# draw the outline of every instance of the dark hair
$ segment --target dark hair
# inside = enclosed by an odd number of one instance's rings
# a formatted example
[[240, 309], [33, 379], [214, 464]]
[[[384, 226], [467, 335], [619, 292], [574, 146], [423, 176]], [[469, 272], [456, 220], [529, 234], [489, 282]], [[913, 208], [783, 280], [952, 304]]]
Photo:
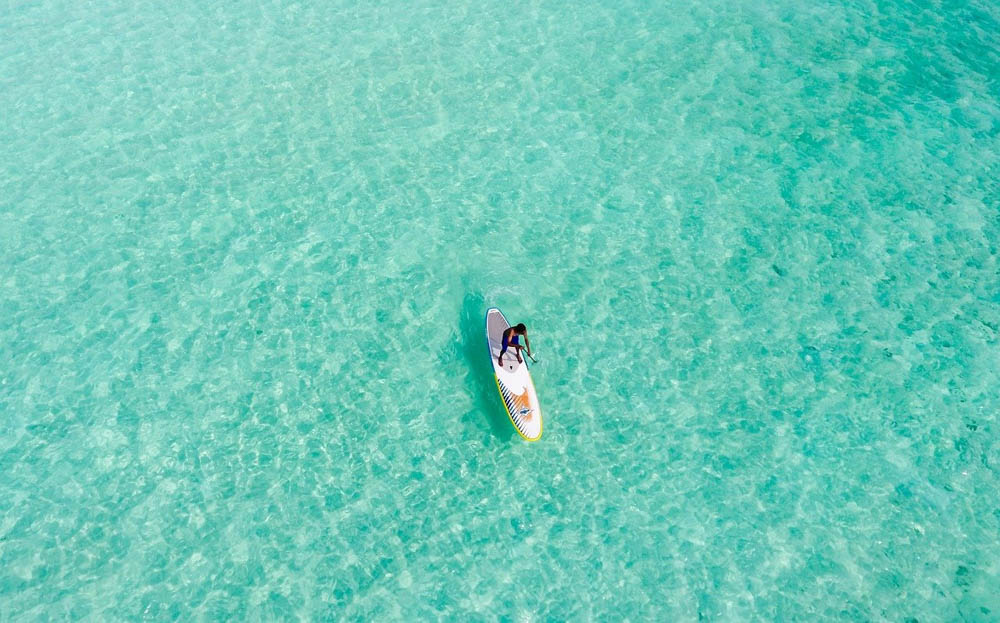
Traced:
[[518, 323], [514, 328], [518, 333], [522, 333], [522, 334], [526, 332], [526, 326], [522, 323]]

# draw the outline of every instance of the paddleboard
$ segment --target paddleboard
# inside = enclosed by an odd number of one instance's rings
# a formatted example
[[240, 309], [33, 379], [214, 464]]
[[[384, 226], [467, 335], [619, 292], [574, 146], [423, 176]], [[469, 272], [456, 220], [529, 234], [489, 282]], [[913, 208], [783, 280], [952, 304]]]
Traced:
[[511, 326], [498, 308], [490, 308], [486, 314], [486, 329], [488, 349], [498, 389], [510, 420], [521, 437], [529, 441], [537, 441], [542, 435], [542, 415], [536, 392], [527, 366], [527, 355], [522, 351], [523, 362], [518, 363], [515, 349], [508, 349], [503, 358], [503, 367], [499, 364], [498, 359], [501, 349], [503, 332]]

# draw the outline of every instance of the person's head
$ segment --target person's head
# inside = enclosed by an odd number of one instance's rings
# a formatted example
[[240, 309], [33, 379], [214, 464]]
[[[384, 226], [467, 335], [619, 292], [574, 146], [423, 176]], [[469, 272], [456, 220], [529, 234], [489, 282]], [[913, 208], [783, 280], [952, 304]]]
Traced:
[[524, 335], [526, 332], [526, 326], [522, 323], [518, 323], [514, 328], [514, 329], [517, 334]]

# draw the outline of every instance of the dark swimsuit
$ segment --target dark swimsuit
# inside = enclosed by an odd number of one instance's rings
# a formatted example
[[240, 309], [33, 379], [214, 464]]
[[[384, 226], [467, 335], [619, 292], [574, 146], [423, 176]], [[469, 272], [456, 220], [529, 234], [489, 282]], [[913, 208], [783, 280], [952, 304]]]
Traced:
[[508, 338], [508, 334], [505, 332], [502, 337], [502, 352], [507, 350], [509, 345], [515, 345], [520, 346], [519, 341], [519, 335], [515, 334], [513, 336], [509, 341]]

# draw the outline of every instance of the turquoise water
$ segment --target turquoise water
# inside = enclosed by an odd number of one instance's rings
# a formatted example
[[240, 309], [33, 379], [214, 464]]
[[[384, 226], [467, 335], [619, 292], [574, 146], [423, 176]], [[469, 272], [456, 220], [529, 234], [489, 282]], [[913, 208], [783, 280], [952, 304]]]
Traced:
[[[13, 0], [0, 13], [0, 620], [325, 620], [1000, 621], [1000, 372], [1000, 156], [1000, 9], [992, 2], [571, 3], [515, 2], [82, 2]], [[482, 315], [491, 304], [529, 327], [539, 363], [532, 370], [547, 418], [541, 442], [524, 444], [506, 419], [484, 353]]]

